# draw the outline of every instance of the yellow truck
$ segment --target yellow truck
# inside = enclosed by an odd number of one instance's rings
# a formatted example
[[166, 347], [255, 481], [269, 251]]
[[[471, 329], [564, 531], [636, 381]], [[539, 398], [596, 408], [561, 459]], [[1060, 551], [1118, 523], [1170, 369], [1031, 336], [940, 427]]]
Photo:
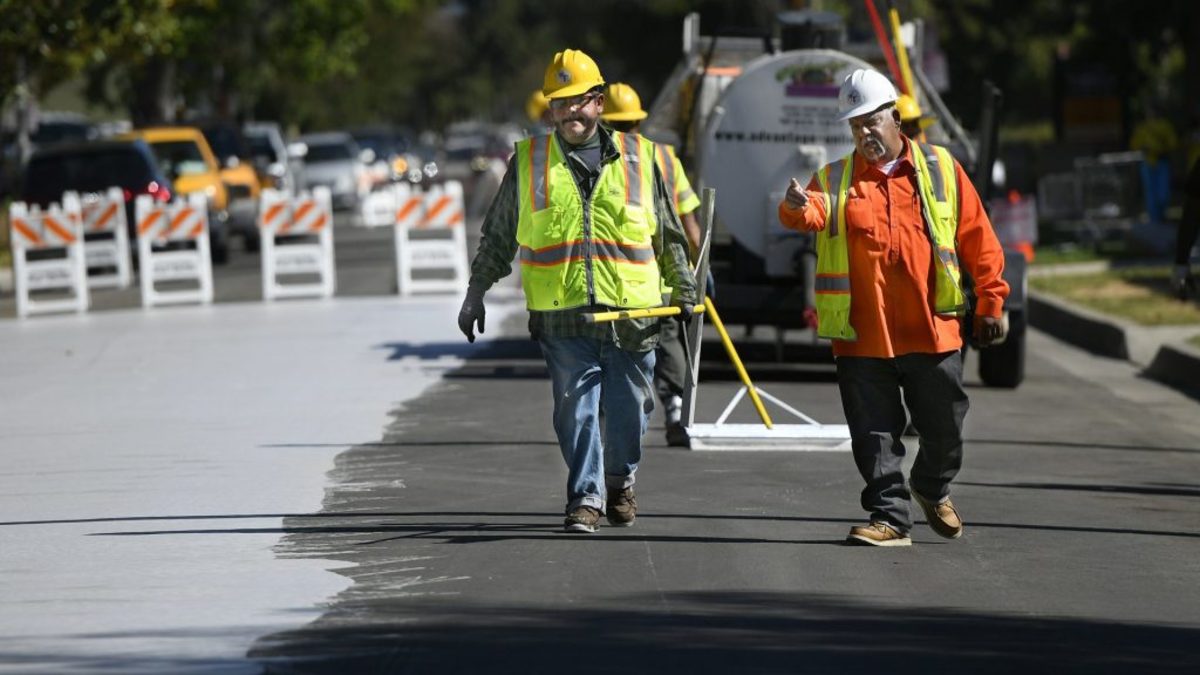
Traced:
[[220, 165], [201, 131], [195, 127], [176, 127], [155, 127], [136, 129], [122, 136], [128, 139], [141, 139], [149, 145], [163, 173], [171, 179], [178, 196], [201, 192], [207, 200], [212, 258], [215, 263], [222, 264], [228, 260], [228, 243], [229, 195], [221, 176]]

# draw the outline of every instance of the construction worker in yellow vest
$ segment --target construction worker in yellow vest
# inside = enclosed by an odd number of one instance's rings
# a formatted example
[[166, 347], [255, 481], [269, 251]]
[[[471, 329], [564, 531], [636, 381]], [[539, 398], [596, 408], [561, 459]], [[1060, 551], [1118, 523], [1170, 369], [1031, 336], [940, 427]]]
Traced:
[[[683, 346], [679, 322], [672, 317], [663, 318], [655, 365], [655, 388], [660, 402], [663, 406], [667, 443], [672, 446], [683, 447], [688, 446], [688, 435], [682, 424], [682, 398], [686, 373], [686, 351]], [[691, 186], [673, 147], [664, 143], [655, 143], [656, 159], [667, 184], [674, 196], [674, 204], [687, 236], [692, 257], [698, 253], [700, 242], [700, 228], [695, 215], [701, 203]], [[635, 89], [624, 83], [610, 83], [605, 93], [605, 104], [601, 119], [609, 128], [622, 133], [639, 133], [641, 122], [648, 116]]]
[[697, 301], [695, 283], [689, 270], [687, 240], [655, 157], [655, 145], [637, 135], [601, 129], [599, 120], [604, 104], [604, 82], [597, 64], [584, 52], [568, 49], [557, 53], [545, 72], [543, 88], [554, 124], [553, 132], [518, 141], [497, 194], [484, 218], [481, 242], [472, 264], [469, 287], [458, 317], [459, 327], [472, 343], [475, 328], [484, 333], [484, 294], [492, 285], [509, 274], [514, 256], [519, 259], [531, 335], [538, 340], [550, 374], [554, 404], [553, 423], [568, 473], [564, 529], [569, 532], [594, 532], [603, 514], [613, 526], [631, 526], [636, 519], [635, 476], [642, 454], [642, 439], [654, 404], [651, 386], [660, 320], [653, 318], [594, 324], [583, 322], [582, 314], [620, 308], [646, 308], [662, 305], [661, 283], [673, 288], [670, 302], [687, 314]]
[[914, 98], [907, 94], [900, 94], [895, 105], [900, 117], [901, 131], [907, 138], [921, 142], [926, 142], [925, 130], [937, 120], [936, 116], [924, 114], [920, 106]]
[[540, 88], [534, 90], [526, 100], [525, 110], [531, 126], [526, 129], [532, 135], [537, 135], [551, 131], [554, 127], [551, 119], [548, 100]]

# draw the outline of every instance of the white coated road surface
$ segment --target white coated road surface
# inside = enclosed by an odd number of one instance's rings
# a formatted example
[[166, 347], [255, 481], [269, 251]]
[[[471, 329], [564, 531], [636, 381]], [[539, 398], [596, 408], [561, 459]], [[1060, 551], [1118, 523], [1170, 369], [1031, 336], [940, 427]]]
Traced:
[[[283, 515], [317, 512], [335, 455], [352, 445], [377, 440], [396, 404], [417, 397], [445, 368], [458, 364], [464, 342], [455, 325], [458, 297], [409, 300], [385, 298], [129, 311], [0, 322], [3, 400], [0, 418], [0, 672], [258, 672], [244, 654], [258, 636], [306, 624], [320, 614], [324, 601], [347, 586], [347, 579], [329, 571], [336, 563], [276, 557]], [[121, 536], [122, 532], [156, 528], [230, 530], [219, 533]], [[431, 354], [391, 360], [393, 343], [423, 345]], [[488, 325], [497, 326], [518, 305], [489, 302]], [[441, 344], [454, 353], [440, 360]]]

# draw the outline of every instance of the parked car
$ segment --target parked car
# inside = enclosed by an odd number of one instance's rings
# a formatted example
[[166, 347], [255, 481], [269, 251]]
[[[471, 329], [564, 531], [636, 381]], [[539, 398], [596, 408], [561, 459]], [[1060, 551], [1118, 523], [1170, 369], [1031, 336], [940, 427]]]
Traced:
[[211, 251], [213, 261], [220, 264], [228, 260], [228, 193], [222, 180], [217, 160], [201, 131], [193, 127], [154, 127], [134, 130], [121, 138], [144, 140], [149, 145], [157, 160], [161, 171], [171, 179], [179, 195], [202, 193], [208, 201]]
[[299, 171], [299, 162], [291, 159], [279, 125], [273, 122], [251, 122], [243, 126], [243, 134], [248, 146], [251, 161], [258, 175], [261, 186], [288, 192], [294, 192], [298, 189], [297, 178]]
[[60, 144], [35, 151], [25, 168], [17, 196], [19, 200], [45, 207], [52, 202], [59, 202], [64, 192], [75, 191], [81, 194], [102, 193], [114, 186], [122, 189], [125, 202], [126, 216], [131, 242], [135, 236], [134, 200], [139, 195], [147, 194], [159, 201], [166, 202], [172, 200], [173, 190], [171, 180], [162, 170], [150, 147], [142, 140], [126, 140]]
[[340, 210], [357, 208], [361, 199], [370, 189], [364, 160], [371, 158], [363, 153], [351, 135], [345, 132], [326, 132], [301, 136], [299, 140], [307, 149], [305, 156], [305, 178], [309, 189], [324, 185], [330, 189], [334, 208]]
[[250, 149], [240, 130], [235, 126], [225, 123], [215, 122], [199, 126], [220, 165], [220, 176], [228, 195], [231, 233], [241, 235], [248, 251], [258, 251], [257, 210], [261, 187], [257, 173], [252, 162]]
[[370, 152], [371, 157], [366, 161], [368, 177], [372, 188], [390, 182], [395, 176], [394, 166], [399, 159], [406, 170], [409, 162], [402, 157], [408, 146], [408, 139], [395, 129], [388, 126], [354, 128], [349, 132], [361, 149]]

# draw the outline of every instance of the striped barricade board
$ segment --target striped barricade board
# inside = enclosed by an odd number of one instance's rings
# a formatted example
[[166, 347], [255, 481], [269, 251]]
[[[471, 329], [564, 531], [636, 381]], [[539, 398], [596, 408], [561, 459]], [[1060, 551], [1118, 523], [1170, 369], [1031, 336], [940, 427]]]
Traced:
[[464, 217], [465, 213], [462, 184], [456, 181], [450, 181], [440, 185], [435, 185], [423, 194], [414, 190], [398, 191], [395, 225], [395, 238], [398, 290], [402, 296], [423, 292], [444, 292], [465, 293], [468, 280], [468, 265]]
[[[74, 192], [66, 192], [59, 203], [51, 204], [46, 210], [20, 202], [14, 202], [9, 208], [9, 219], [17, 316], [23, 318], [36, 314], [64, 312], [85, 312], [91, 303], [87, 285], [84, 239], [81, 229], [80, 199]], [[35, 297], [34, 291], [55, 293], [53, 298]], [[64, 290], [69, 297], [61, 297]]]
[[[135, 202], [135, 214], [142, 302], [144, 307], [188, 303], [211, 304], [213, 300], [213, 279], [210, 246], [207, 201], [202, 194], [192, 194], [186, 198], [167, 203], [158, 202], [148, 195], [139, 195]], [[165, 283], [170, 287], [159, 287]]]
[[[333, 248], [333, 218], [331, 194], [328, 188], [318, 187], [311, 193], [303, 192], [294, 197], [279, 191], [263, 190], [259, 212], [263, 297], [267, 301], [283, 298], [307, 297], [328, 298], [333, 296], [336, 285], [336, 273]], [[317, 276], [316, 281], [294, 281], [280, 278], [295, 275]]]
[[85, 239], [84, 244], [88, 275], [88, 285], [92, 288], [126, 288], [132, 283], [132, 267], [124, 196], [121, 188], [113, 187], [102, 193], [81, 196], [82, 231]]

